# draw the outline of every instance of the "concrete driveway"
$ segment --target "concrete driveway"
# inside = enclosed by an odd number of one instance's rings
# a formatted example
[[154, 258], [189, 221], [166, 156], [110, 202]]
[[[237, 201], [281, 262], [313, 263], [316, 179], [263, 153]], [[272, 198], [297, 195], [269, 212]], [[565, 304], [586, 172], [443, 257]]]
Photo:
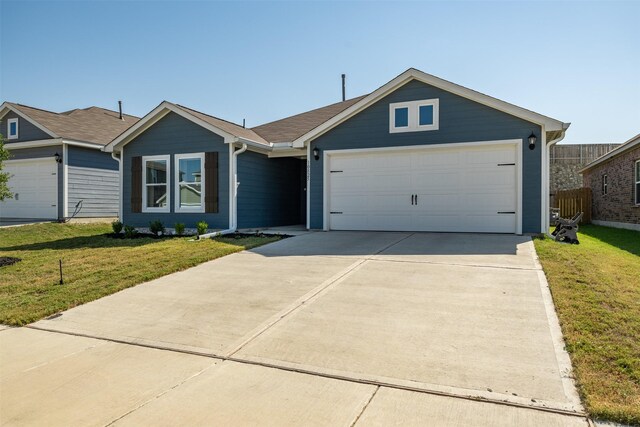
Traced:
[[336, 425], [398, 425], [585, 426], [551, 299], [531, 241], [527, 236], [407, 233], [329, 232], [310, 233], [230, 256], [126, 290], [23, 328], [0, 330], [0, 420], [3, 425]]

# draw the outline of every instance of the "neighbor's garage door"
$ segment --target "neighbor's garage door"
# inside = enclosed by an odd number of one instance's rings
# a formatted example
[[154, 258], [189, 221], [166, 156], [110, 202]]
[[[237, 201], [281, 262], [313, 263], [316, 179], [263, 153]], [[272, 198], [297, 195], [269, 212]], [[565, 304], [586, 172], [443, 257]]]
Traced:
[[58, 197], [58, 187], [57, 164], [52, 158], [42, 160], [16, 161], [7, 161], [4, 165], [4, 171], [12, 175], [9, 179], [9, 187], [15, 198], [0, 202], [0, 219], [12, 218], [35, 219], [57, 219], [58, 215], [57, 201]]
[[497, 145], [418, 149], [414, 150], [352, 152], [347, 154], [329, 153], [328, 160], [327, 196], [326, 228], [337, 230], [372, 230], [517, 233], [517, 153], [515, 144]]

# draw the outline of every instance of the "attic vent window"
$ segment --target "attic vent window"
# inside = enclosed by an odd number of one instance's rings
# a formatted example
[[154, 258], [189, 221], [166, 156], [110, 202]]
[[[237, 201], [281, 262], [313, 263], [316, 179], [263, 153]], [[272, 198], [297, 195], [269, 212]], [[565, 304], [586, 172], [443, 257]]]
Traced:
[[390, 116], [389, 129], [390, 133], [412, 132], [423, 131], [438, 130], [439, 126], [439, 99], [431, 99], [427, 100], [423, 100], [394, 103], [390, 103]]
[[7, 132], [7, 139], [17, 139], [19, 134], [19, 130], [18, 125], [19, 119], [17, 118], [12, 118], [14, 119], [9, 119], [7, 122], [8, 131]]

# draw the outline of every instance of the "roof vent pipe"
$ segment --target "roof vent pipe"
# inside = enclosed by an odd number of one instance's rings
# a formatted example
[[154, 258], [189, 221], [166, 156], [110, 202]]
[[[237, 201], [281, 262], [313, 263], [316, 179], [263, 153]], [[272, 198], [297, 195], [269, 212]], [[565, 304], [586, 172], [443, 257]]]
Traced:
[[243, 117], [243, 122], [242, 127], [245, 128], [245, 120]]
[[342, 74], [341, 76], [342, 80], [342, 101], [345, 101], [346, 99], [346, 74]]
[[119, 109], [119, 119], [122, 120], [123, 120], [122, 105], [122, 101], [120, 100], [118, 101]]

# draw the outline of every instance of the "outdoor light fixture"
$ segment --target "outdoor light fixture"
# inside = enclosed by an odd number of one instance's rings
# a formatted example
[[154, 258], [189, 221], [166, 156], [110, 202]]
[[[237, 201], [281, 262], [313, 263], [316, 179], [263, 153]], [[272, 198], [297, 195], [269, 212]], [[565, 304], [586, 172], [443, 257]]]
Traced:
[[54, 158], [57, 163], [61, 163], [62, 161], [60, 154], [56, 152], [54, 155]]
[[315, 160], [319, 160], [320, 152], [319, 148], [315, 147], [313, 150], [313, 155]]
[[528, 137], [529, 147], [530, 150], [534, 150], [537, 139], [536, 135], [532, 132], [530, 136]]

